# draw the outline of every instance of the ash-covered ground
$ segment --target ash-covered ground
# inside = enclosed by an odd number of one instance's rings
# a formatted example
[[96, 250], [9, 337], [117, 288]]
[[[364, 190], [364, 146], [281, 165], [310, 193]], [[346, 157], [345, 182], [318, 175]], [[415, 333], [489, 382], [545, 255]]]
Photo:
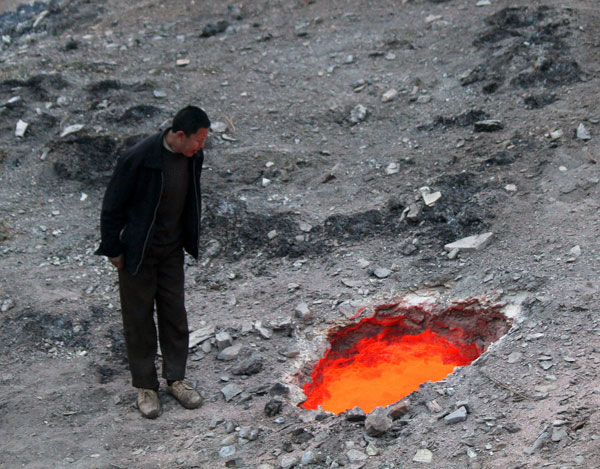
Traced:
[[[0, 468], [292, 468], [600, 468], [599, 181], [600, 110], [599, 103], [600, 14], [594, 0], [415, 0], [253, 0], [245, 2], [78, 0], [0, 4], [0, 442]], [[209, 139], [203, 177], [203, 233], [201, 261], [186, 261], [186, 286], [190, 325], [197, 343], [190, 353], [188, 376], [207, 398], [202, 408], [188, 412], [162, 391], [163, 415], [153, 422], [143, 419], [135, 408], [121, 328], [116, 274], [107, 261], [92, 254], [99, 240], [99, 212], [105, 185], [121, 149], [167, 125], [174, 112], [188, 103], [203, 106], [216, 125]], [[480, 304], [512, 313], [509, 332], [471, 366], [461, 368], [441, 382], [425, 384], [406, 399], [364, 420], [357, 416], [299, 409], [300, 388], [326, 347], [329, 329], [357, 322], [356, 313], [409, 298], [425, 298], [438, 315], [457, 302], [477, 298]], [[488, 244], [476, 251], [446, 251], [448, 242], [493, 232]]]

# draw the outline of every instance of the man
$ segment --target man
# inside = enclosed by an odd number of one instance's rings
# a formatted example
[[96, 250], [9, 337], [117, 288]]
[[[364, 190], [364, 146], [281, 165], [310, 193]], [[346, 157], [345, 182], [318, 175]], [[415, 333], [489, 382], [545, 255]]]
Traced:
[[188, 349], [188, 329], [187, 314], [184, 304], [184, 250], [197, 259], [201, 208], [200, 179], [203, 161], [203, 148], [211, 123], [203, 110], [194, 106], [189, 106], [177, 112], [170, 128], [145, 139], [126, 151], [119, 159], [105, 194], [101, 214], [101, 244], [95, 254], [105, 255], [118, 270], [123, 326], [133, 386], [138, 388], [138, 407], [144, 417], [157, 418], [161, 409], [158, 393], [159, 383], [154, 363], [157, 350], [157, 328], [154, 321], [154, 305], [158, 324], [158, 336], [163, 358], [162, 377], [167, 380], [167, 389], [184, 407], [194, 409], [202, 404], [202, 396], [184, 380]]

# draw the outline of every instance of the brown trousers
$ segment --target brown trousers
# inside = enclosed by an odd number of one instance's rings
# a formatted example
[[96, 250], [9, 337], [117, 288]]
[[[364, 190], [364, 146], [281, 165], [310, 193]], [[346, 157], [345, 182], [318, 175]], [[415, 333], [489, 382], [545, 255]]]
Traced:
[[157, 349], [157, 330], [154, 318], [154, 307], [156, 304], [156, 315], [158, 326], [158, 336], [163, 360], [162, 375], [164, 379], [175, 381], [184, 379], [188, 350], [189, 333], [186, 310], [184, 304], [184, 288], [183, 251], [181, 247], [158, 247], [152, 246], [147, 253], [137, 274], [133, 275], [123, 269], [119, 270], [119, 286], [125, 339], [133, 387], [158, 390], [159, 385], [155, 364]]

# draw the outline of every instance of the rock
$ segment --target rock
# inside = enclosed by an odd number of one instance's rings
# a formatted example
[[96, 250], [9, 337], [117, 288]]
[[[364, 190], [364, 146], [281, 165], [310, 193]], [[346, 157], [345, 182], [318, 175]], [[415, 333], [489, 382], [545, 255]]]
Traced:
[[5, 312], [14, 307], [14, 303], [12, 299], [8, 298], [10, 299], [5, 299], [2, 303], [0, 310], [1, 312]]
[[15, 136], [20, 138], [24, 136], [29, 124], [28, 123], [23, 121], [24, 120], [19, 120], [16, 125], [15, 132]]
[[400, 171], [400, 167], [398, 163], [394, 162], [390, 163], [389, 163], [385, 170], [385, 173], [388, 175], [392, 175], [397, 173]]
[[313, 464], [317, 462], [317, 458], [316, 454], [312, 451], [307, 451], [305, 452], [304, 452], [301, 458], [300, 462], [302, 466], [307, 466]]
[[271, 184], [272, 181], [268, 178], [262, 178], [261, 185], [264, 187], [266, 187]]
[[591, 135], [589, 131], [586, 126], [582, 123], [581, 122], [577, 128], [576, 133], [577, 138], [583, 140], [589, 140], [591, 139]]
[[398, 91], [395, 89], [390, 89], [383, 94], [382, 98], [382, 102], [388, 102], [392, 100], [398, 95]]
[[417, 98], [416, 102], [419, 104], [426, 104], [430, 102], [431, 100], [431, 96], [429, 95], [421, 95]]
[[558, 442], [568, 437], [568, 433], [564, 427], [554, 427], [552, 433], [551, 440], [554, 442]]
[[313, 228], [312, 225], [309, 224], [305, 222], [300, 222], [299, 225], [300, 230], [306, 233], [310, 232]]
[[296, 466], [299, 462], [299, 458], [295, 455], [284, 455], [281, 460], [280, 463], [280, 468], [283, 469], [290, 469]]
[[363, 258], [357, 260], [359, 267], [364, 268], [368, 267], [370, 264], [371, 263], [367, 260]]
[[236, 451], [236, 449], [235, 445], [229, 445], [227, 446], [223, 446], [219, 451], [219, 453], [220, 457], [224, 459], [230, 457], [234, 455]]
[[308, 303], [303, 302], [299, 304], [298, 304], [295, 309], [295, 316], [303, 322], [307, 323], [311, 321], [312, 317], [311, 313], [308, 307]]
[[532, 455], [544, 446], [547, 442], [550, 437], [549, 433], [545, 430], [539, 435], [539, 436], [533, 444], [533, 445], [524, 449], [524, 452], [529, 455]]
[[344, 278], [340, 280], [344, 285], [350, 288], [356, 288], [361, 287], [363, 282], [358, 280], [355, 280]]
[[466, 420], [467, 418], [467, 409], [465, 406], [461, 406], [461, 407], [444, 417], [444, 419], [445, 423], [449, 425], [458, 423]]
[[237, 344], [226, 348], [221, 351], [217, 356], [217, 360], [228, 361], [234, 360], [238, 357], [240, 353], [242, 348], [242, 344]]
[[228, 127], [226, 123], [220, 122], [211, 122], [211, 130], [216, 133], [225, 133], [228, 129]]
[[177, 59], [176, 62], [176, 66], [179, 67], [184, 67], [190, 64], [190, 60], [188, 59]]
[[237, 375], [252, 375], [257, 374], [262, 371], [263, 365], [263, 361], [261, 357], [254, 355], [243, 360], [232, 369], [232, 374]]
[[437, 191], [432, 193], [429, 187], [424, 186], [419, 189], [420, 192], [424, 202], [427, 206], [432, 206], [438, 201], [441, 199], [442, 195], [440, 191]]
[[161, 90], [154, 90], [153, 93], [154, 97], [158, 99], [166, 98], [167, 97], [167, 93], [165, 91]]
[[272, 230], [267, 233], [267, 236], [270, 241], [271, 240], [278, 236], [278, 232], [276, 230]]
[[470, 236], [448, 244], [444, 246], [444, 249], [449, 252], [455, 249], [459, 249], [461, 251], [476, 251], [484, 248], [489, 242], [493, 234], [492, 232], [489, 232], [478, 235]]
[[387, 413], [392, 420], [396, 420], [404, 416], [408, 411], [410, 407], [410, 401], [404, 400], [393, 405], [392, 409]]
[[78, 132], [84, 128], [84, 124], [76, 124], [65, 127], [64, 129], [63, 129], [60, 135], [61, 138], [74, 133]]
[[358, 422], [363, 421], [367, 418], [366, 413], [359, 407], [357, 406], [353, 408], [346, 411], [345, 416], [346, 420], [353, 422]]
[[192, 348], [203, 342], [207, 340], [213, 336], [215, 332], [215, 325], [209, 325], [196, 330], [190, 333], [189, 338], [189, 348]]
[[475, 122], [474, 127], [475, 132], [490, 132], [497, 131], [503, 129], [503, 124], [498, 120], [484, 120]]
[[245, 427], [241, 427], [238, 436], [243, 439], [250, 441], [255, 441], [258, 437], [259, 434], [259, 430], [251, 427], [249, 426], [243, 426]]
[[352, 464], [362, 462], [367, 460], [368, 459], [368, 455], [356, 449], [350, 449], [346, 454], [348, 461]]
[[517, 191], [517, 186], [514, 184], [508, 184], [505, 186], [505, 190], [510, 193], [513, 193]]
[[553, 142], [554, 141], [558, 140], [563, 137], [564, 133], [561, 129], [556, 129], [558, 130], [555, 130], [550, 133], [550, 138]]
[[254, 325], [255, 330], [257, 331], [262, 338], [267, 339], [267, 340], [271, 338], [273, 334], [271, 330], [263, 326], [262, 321], [256, 321]]
[[392, 272], [391, 270], [386, 268], [378, 267], [373, 272], [374, 276], [375, 276], [380, 279], [382, 279], [386, 278], [390, 276]]
[[216, 334], [215, 339], [218, 350], [222, 350], [232, 345], [232, 339], [229, 333], [225, 332], [221, 332]]
[[413, 458], [413, 462], [424, 463], [431, 463], [432, 461], [433, 455], [431, 451], [427, 449], [419, 449]]
[[517, 363], [521, 360], [522, 356], [522, 353], [517, 351], [515, 351], [510, 354], [507, 359], [508, 363], [512, 364]]
[[225, 20], [220, 20], [215, 23], [210, 23], [205, 25], [199, 37], [207, 38], [216, 35], [225, 31], [229, 26], [229, 22]]
[[350, 123], [356, 124], [360, 123], [366, 119], [368, 113], [367, 108], [360, 104], [357, 104], [351, 111], [348, 119]]
[[265, 414], [269, 417], [272, 417], [280, 413], [282, 408], [283, 402], [277, 399], [273, 399], [266, 403], [264, 410]]
[[369, 413], [365, 421], [365, 428], [368, 436], [379, 436], [386, 432], [392, 425], [392, 420], [388, 414], [388, 410], [384, 407], [377, 407], [370, 413]]
[[575, 258], [578, 258], [581, 254], [581, 249], [579, 245], [575, 245], [569, 252], [569, 254]]
[[237, 437], [235, 434], [231, 434], [227, 436], [222, 440], [221, 441], [221, 445], [226, 446], [233, 445], [237, 439]]
[[228, 402], [235, 397], [243, 392], [243, 390], [235, 384], [231, 383], [222, 388], [221, 391], [226, 401]]

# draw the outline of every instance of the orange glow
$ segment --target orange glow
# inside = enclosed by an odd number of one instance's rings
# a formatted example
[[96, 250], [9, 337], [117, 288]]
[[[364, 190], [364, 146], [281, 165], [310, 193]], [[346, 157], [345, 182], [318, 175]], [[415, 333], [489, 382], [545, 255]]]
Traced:
[[453, 343], [429, 330], [415, 335], [398, 335], [398, 330], [392, 333], [384, 330], [374, 337], [363, 337], [345, 350], [333, 352], [334, 340], [331, 348], [316, 366], [311, 376], [312, 380], [303, 387], [307, 400], [300, 406], [306, 409], [315, 409], [320, 405], [325, 410], [337, 414], [358, 406], [366, 413], [371, 412], [375, 407], [388, 405], [398, 401], [419, 388], [424, 382], [441, 380], [453, 371], [456, 366], [468, 365], [481, 354], [480, 348], [474, 344], [466, 345]]

